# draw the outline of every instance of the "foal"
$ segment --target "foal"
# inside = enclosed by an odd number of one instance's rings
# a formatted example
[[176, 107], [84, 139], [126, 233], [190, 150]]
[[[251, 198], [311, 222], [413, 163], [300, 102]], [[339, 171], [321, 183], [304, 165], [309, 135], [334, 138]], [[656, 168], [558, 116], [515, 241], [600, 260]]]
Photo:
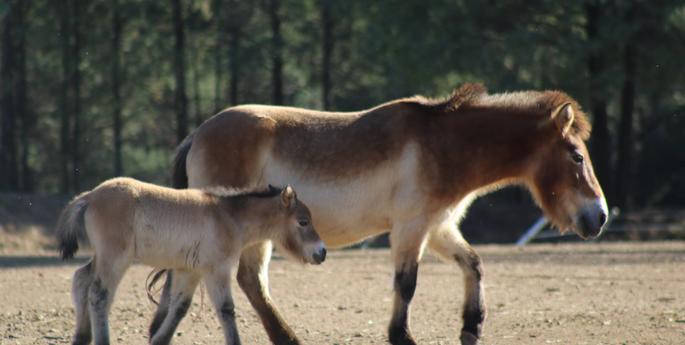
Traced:
[[149, 341], [154, 345], [169, 343], [176, 327], [189, 308], [193, 294], [200, 280], [204, 280], [210, 297], [224, 329], [226, 344], [240, 344], [235, 321], [234, 306], [229, 287], [231, 271], [238, 262], [242, 248], [266, 240], [271, 240], [288, 256], [306, 263], [319, 264], [325, 260], [326, 250], [312, 224], [310, 210], [299, 200], [290, 185], [280, 190], [271, 186], [265, 191], [234, 193], [192, 189], [176, 190], [145, 183], [129, 178], [116, 178], [105, 182], [93, 190], [82, 194], [69, 203], [60, 216], [57, 231], [62, 258], [71, 258], [78, 249], [77, 235], [84, 228], [94, 250], [94, 256], [90, 262], [75, 272], [72, 293], [76, 310], [76, 329], [73, 344], [88, 344], [93, 337], [96, 345], [109, 344], [108, 313], [117, 287], [127, 268], [133, 263], [138, 262], [156, 267], [174, 270], [170, 285], [170, 299], [169, 310], [158, 331]]

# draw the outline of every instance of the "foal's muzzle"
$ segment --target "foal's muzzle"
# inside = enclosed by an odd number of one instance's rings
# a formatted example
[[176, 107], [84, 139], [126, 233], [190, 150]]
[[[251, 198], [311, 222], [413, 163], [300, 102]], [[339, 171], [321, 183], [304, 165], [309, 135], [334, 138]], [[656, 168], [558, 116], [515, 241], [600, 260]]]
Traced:
[[578, 215], [576, 223], [579, 236], [585, 239], [590, 239], [598, 237], [603, 231], [608, 218], [608, 213], [606, 201], [601, 197], [594, 200], [587, 202], [581, 209]]

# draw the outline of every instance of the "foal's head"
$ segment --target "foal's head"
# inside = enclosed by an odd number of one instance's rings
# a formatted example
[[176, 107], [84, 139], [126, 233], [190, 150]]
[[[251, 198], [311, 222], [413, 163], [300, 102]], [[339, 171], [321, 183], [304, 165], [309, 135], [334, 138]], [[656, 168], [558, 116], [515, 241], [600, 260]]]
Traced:
[[312, 222], [311, 214], [307, 206], [298, 199], [294, 190], [291, 186], [286, 186], [280, 193], [279, 209], [275, 227], [279, 233], [274, 236], [273, 240], [276, 247], [287, 255], [297, 260], [313, 264], [320, 264], [325, 260], [326, 254], [326, 248], [315, 229]]
[[562, 230], [572, 229], [583, 238], [592, 238], [598, 236], [607, 220], [607, 205], [601, 188], [595, 176], [587, 148], [584, 142], [589, 136], [590, 127], [586, 119], [575, 103], [569, 101], [555, 108], [539, 125], [545, 139], [531, 163], [527, 181], [535, 197], [551, 221]]

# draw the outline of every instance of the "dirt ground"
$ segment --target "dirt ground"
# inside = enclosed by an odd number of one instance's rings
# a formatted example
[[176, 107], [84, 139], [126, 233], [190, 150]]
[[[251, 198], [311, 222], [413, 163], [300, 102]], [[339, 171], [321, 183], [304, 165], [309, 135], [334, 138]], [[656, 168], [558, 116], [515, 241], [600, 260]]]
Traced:
[[[484, 344], [685, 344], [685, 242], [534, 245], [523, 248], [508, 246], [477, 246], [484, 260], [488, 315], [484, 331]], [[388, 250], [334, 251], [322, 266], [303, 266], [275, 257], [271, 267], [272, 294], [292, 327], [305, 344], [385, 344], [385, 331], [390, 315], [392, 280], [393, 275]], [[73, 316], [70, 292], [71, 277], [77, 265], [85, 263], [85, 257], [65, 263], [58, 260], [55, 253], [4, 249], [0, 254], [0, 344], [68, 344], [73, 326]], [[420, 264], [418, 286], [412, 309], [412, 328], [419, 344], [457, 344], [463, 288], [461, 275], [455, 265], [442, 263], [428, 254]], [[128, 272], [117, 294], [111, 315], [111, 335], [114, 343], [143, 344], [147, 342], [146, 329], [154, 308], [145, 298], [144, 283], [149, 268], [137, 265]], [[223, 344], [221, 331], [205, 293], [197, 292], [188, 316], [181, 324], [174, 339], [175, 344]], [[240, 333], [244, 344], [269, 344], [265, 332], [239, 289], [234, 288]]]

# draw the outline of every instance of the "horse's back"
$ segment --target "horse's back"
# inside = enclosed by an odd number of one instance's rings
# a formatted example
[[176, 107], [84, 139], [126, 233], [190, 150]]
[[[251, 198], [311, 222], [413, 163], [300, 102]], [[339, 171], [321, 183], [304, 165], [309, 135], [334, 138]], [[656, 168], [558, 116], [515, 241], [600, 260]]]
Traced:
[[398, 156], [411, 137], [401, 112], [397, 108], [345, 113], [325, 112], [292, 107], [253, 105], [246, 105], [227, 109], [202, 124], [194, 134], [186, 165], [191, 188], [209, 185], [222, 185], [236, 187], [246, 187], [259, 184], [260, 172], [266, 164], [276, 160], [313, 179], [337, 179], [360, 175]]

